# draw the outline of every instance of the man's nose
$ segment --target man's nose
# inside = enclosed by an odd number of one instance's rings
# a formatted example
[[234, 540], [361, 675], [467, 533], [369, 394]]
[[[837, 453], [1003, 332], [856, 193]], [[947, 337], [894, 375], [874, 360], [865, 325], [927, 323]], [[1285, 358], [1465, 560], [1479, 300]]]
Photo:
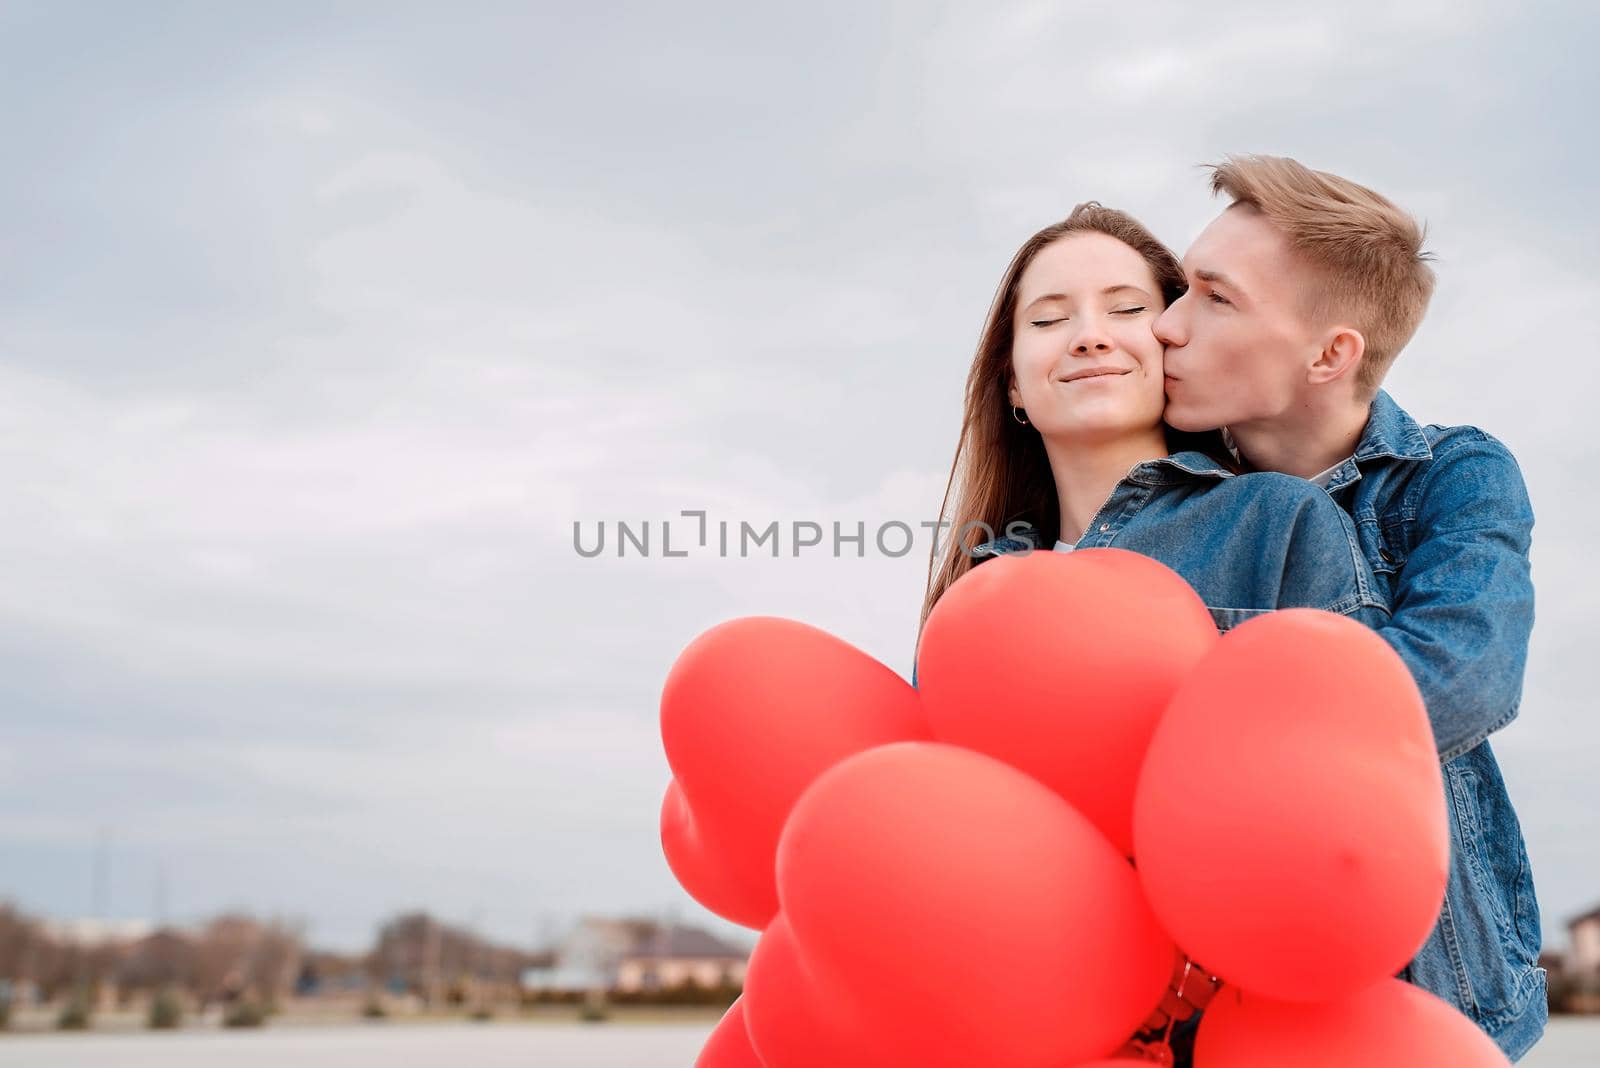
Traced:
[[1153, 326], [1153, 331], [1156, 339], [1166, 346], [1179, 347], [1186, 343], [1186, 337], [1182, 329], [1182, 321], [1178, 308], [1183, 298], [1180, 296], [1179, 300], [1168, 306], [1158, 317]]

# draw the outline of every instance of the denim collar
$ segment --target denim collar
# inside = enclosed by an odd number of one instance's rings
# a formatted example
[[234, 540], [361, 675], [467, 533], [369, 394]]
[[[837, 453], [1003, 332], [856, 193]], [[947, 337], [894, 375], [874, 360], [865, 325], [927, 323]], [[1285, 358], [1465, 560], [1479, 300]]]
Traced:
[[995, 556], [1027, 550], [1040, 550], [1045, 548], [1043, 535], [1034, 525], [1018, 522], [1011, 527], [1015, 534], [1004, 534], [992, 540], [981, 543], [971, 550], [971, 555], [976, 562]]
[[[1369, 406], [1369, 417], [1357, 446], [1350, 458], [1357, 461], [1382, 458], [1426, 460], [1432, 457], [1431, 449], [1418, 424], [1383, 391], [1379, 391]], [[1244, 460], [1227, 428], [1223, 426], [1220, 430], [1225, 447], [1237, 462], [1243, 464]]]
[[[1379, 390], [1369, 408], [1369, 417], [1353, 454], [1313, 479], [1331, 492], [1361, 478], [1360, 463], [1377, 459], [1428, 460], [1432, 458], [1431, 449], [1421, 428], [1386, 392]], [[1223, 442], [1236, 461], [1243, 464], [1243, 459], [1226, 428], [1222, 428]]]
[[[1125, 479], [1144, 486], [1170, 485], [1199, 478], [1224, 479], [1234, 477], [1235, 473], [1205, 452], [1188, 450], [1144, 462], [1134, 467]], [[971, 554], [977, 560], [1008, 553], [1049, 548], [1041, 531], [1035, 525], [1018, 521], [1009, 525], [1010, 529], [999, 536], [974, 547]]]
[[1375, 460], [1388, 459], [1420, 461], [1432, 459], [1432, 451], [1421, 428], [1386, 392], [1380, 390], [1370, 405], [1368, 421], [1352, 455], [1334, 468], [1332, 477], [1325, 487], [1328, 492], [1334, 493], [1362, 478], [1361, 465]]
[[1368, 421], [1352, 458], [1358, 462], [1381, 458], [1427, 460], [1432, 458], [1432, 451], [1419, 425], [1384, 391], [1379, 390], [1371, 405]]
[[1235, 476], [1235, 472], [1224, 465], [1221, 461], [1202, 451], [1186, 450], [1140, 464], [1130, 471], [1127, 478], [1132, 481], [1147, 485], [1155, 485], [1186, 481], [1195, 478], [1227, 479]]
[[[1336, 467], [1327, 488], [1331, 492], [1362, 478], [1358, 464], [1378, 459], [1427, 460], [1432, 458], [1432, 451], [1420, 426], [1385, 391], [1379, 390], [1370, 406], [1368, 420], [1353, 455]], [[1235, 474], [1205, 452], [1185, 451], [1137, 465], [1127, 476], [1129, 480], [1147, 486], [1168, 485], [1194, 478], [1227, 479]], [[971, 553], [976, 560], [1029, 549], [1046, 549], [1043, 536], [1034, 525], [1018, 523], [1012, 531], [975, 547]]]

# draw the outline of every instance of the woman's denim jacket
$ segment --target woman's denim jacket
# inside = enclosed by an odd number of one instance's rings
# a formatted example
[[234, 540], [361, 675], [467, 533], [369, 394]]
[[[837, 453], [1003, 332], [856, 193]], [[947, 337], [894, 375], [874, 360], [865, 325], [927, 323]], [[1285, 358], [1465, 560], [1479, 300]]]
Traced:
[[[1187, 451], [1136, 465], [1113, 490], [1074, 547], [1079, 548], [1116, 547], [1144, 554], [1172, 568], [1194, 588], [1222, 632], [1247, 619], [1278, 608], [1309, 607], [1348, 616], [1376, 628], [1388, 621], [1388, 610], [1364, 557], [1355, 525], [1322, 489], [1304, 479], [1268, 471], [1238, 475], [1203, 452]], [[975, 565], [996, 556], [1045, 549], [1044, 536], [1032, 525], [1019, 521], [1008, 523], [1004, 534], [972, 548]]]
[[[1075, 548], [1114, 546], [1140, 552], [1171, 566], [1195, 588], [1223, 632], [1250, 616], [1282, 607], [1312, 607], [1350, 616], [1378, 630], [1406, 661], [1423, 692], [1441, 751], [1452, 846], [1450, 878], [1440, 920], [1402, 976], [1460, 1008], [1514, 1058], [1521, 1056], [1543, 1032], [1546, 1012], [1538, 914], [1521, 831], [1485, 735], [1513, 717], [1519, 698], [1533, 598], [1526, 571], [1527, 531], [1533, 521], [1515, 464], [1499, 443], [1472, 428], [1420, 428], [1381, 393], [1355, 455], [1337, 470], [1327, 492], [1300, 478], [1268, 472], [1235, 475], [1201, 452], [1185, 452], [1134, 467], [1102, 507]], [[1012, 523], [1004, 535], [973, 548], [977, 559], [1044, 548], [1044, 538], [1030, 524]]]
[[[1308, 607], [1351, 616], [1374, 628], [1387, 621], [1387, 608], [1362, 555], [1355, 526], [1319, 487], [1297, 477], [1267, 472], [1237, 475], [1204, 453], [1189, 451], [1136, 465], [1116, 487], [1090, 523], [1075, 548], [1115, 547], [1137, 552], [1164, 563], [1185, 578], [1208, 607], [1219, 630], [1226, 631], [1246, 619], [1278, 608]], [[1029, 524], [1011, 523], [1003, 536], [973, 548], [976, 559], [1045, 548], [1042, 534]]]

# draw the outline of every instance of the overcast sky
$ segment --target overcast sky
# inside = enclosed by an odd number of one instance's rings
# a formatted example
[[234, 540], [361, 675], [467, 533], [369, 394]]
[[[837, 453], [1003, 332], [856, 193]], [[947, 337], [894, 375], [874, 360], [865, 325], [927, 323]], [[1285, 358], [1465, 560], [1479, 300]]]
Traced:
[[[675, 885], [661, 857], [655, 816], [667, 775], [656, 723], [660, 683], [681, 648], [708, 625], [745, 613], [788, 615], [828, 628], [909, 676], [928, 542], [906, 556], [745, 558], [660, 556], [660, 524], [691, 508], [732, 524], [935, 519], [955, 446], [963, 381], [994, 285], [1021, 240], [1090, 197], [1134, 212], [1180, 251], [1216, 211], [1197, 164], [1230, 152], [1283, 153], [1370, 184], [1426, 218], [1441, 282], [1428, 319], [1390, 377], [1390, 392], [1422, 422], [1474, 422], [1504, 439], [1520, 459], [1534, 500], [1538, 615], [1521, 718], [1494, 740], [1529, 840], [1549, 945], [1565, 942], [1565, 918], [1600, 901], [1593, 647], [1600, 615], [1594, 412], [1600, 332], [1594, 289], [1598, 21], [1591, 6], [1380, 2], [1289, 15], [1277, 4], [776, 5], [281, 5], [0, 3], [0, 202], [0, 560], [0, 897], [58, 918], [89, 914], [95, 836], [109, 833], [109, 914], [189, 920], [231, 906], [306, 918], [317, 942], [356, 948], [388, 911], [416, 905], [525, 943], [583, 911], [706, 914]], [[651, 521], [652, 556], [580, 558], [571, 525]]]

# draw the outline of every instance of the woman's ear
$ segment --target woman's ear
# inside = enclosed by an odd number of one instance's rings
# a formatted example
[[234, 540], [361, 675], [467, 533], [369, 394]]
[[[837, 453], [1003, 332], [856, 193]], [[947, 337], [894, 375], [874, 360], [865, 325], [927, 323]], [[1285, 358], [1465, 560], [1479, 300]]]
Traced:
[[1014, 380], [1008, 380], [1007, 391], [1008, 403], [1014, 407], [1022, 407], [1022, 400], [1020, 392]]

